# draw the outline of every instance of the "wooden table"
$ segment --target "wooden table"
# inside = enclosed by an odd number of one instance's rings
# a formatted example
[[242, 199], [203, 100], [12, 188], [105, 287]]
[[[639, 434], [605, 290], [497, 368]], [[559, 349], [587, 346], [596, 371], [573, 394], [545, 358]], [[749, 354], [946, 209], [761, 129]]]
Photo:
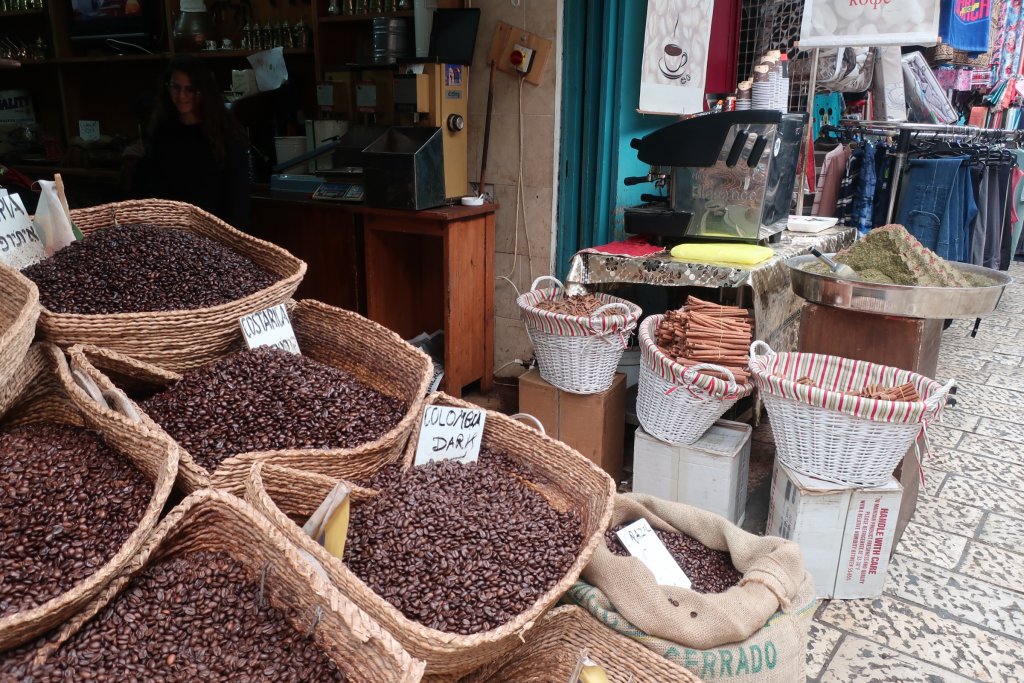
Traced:
[[296, 296], [314, 298], [359, 312], [393, 330], [406, 339], [443, 328], [445, 339], [445, 374], [441, 389], [458, 398], [466, 386], [479, 380], [482, 392], [493, 388], [495, 205], [442, 207], [417, 212], [367, 207], [361, 204], [336, 203], [307, 199], [284, 199], [262, 194], [253, 196], [252, 227], [253, 234], [283, 246], [308, 263], [307, 275]]

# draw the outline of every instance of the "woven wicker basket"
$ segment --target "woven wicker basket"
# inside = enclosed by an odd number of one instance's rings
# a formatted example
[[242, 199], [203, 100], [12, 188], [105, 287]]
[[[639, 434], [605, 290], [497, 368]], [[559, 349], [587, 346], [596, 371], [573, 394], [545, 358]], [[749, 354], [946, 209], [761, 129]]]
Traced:
[[656, 331], [664, 315], [651, 315], [641, 324], [639, 336], [641, 351], [641, 363], [638, 389], [637, 416], [644, 429], [653, 436], [669, 443], [690, 444], [696, 441], [730, 408], [741, 398], [749, 395], [753, 390], [753, 383], [742, 385], [699, 374], [700, 369], [709, 369], [731, 376], [727, 369], [713, 364], [703, 364], [685, 367], [669, 358], [656, 344]]
[[[314, 450], [289, 449], [238, 454], [223, 461], [214, 473], [207, 472], [182, 448], [179, 486], [187, 493], [210, 485], [242, 495], [252, 461], [267, 460], [285, 466], [324, 473], [332, 476], [357, 478], [370, 475], [383, 466], [400, 458], [407, 439], [418, 417], [432, 374], [432, 365], [428, 356], [403, 340], [393, 332], [355, 313], [311, 300], [303, 300], [291, 307], [290, 315], [300, 350], [305, 356], [351, 373], [360, 381], [388, 395], [402, 399], [410, 405], [408, 411], [394, 428], [377, 440], [352, 449]], [[172, 385], [180, 375], [108, 350], [87, 346], [75, 346], [70, 351], [71, 365], [89, 375], [103, 389], [121, 388], [131, 397], [144, 397]], [[157, 424], [145, 416], [147, 423], [164, 433]], [[237, 331], [238, 344], [242, 334]]]
[[[247, 498], [298, 546], [318, 559], [335, 585], [376, 619], [415, 657], [426, 660], [429, 680], [450, 681], [512, 651], [540, 616], [556, 602], [583, 570], [598, 542], [602, 542], [612, 508], [614, 482], [602, 470], [566, 445], [541, 435], [529, 427], [506, 416], [488, 410], [485, 422], [484, 443], [493, 448], [502, 449], [537, 473], [538, 481], [532, 485], [558, 509], [575, 509], [580, 513], [584, 542], [576, 561], [566, 575], [530, 608], [498, 628], [469, 636], [431, 629], [406, 617], [354, 575], [347, 567], [302, 532], [291, 518], [309, 517], [336, 482], [332, 478], [316, 477], [263, 464], [254, 465]], [[475, 406], [443, 394], [432, 394], [429, 403], [462, 407]], [[410, 467], [415, 455], [418, 421], [405, 456], [405, 466]]]
[[[518, 296], [517, 302], [536, 354], [541, 377], [553, 385], [568, 392], [582, 394], [600, 393], [611, 387], [618, 364], [642, 311], [637, 305], [620, 298], [601, 293], [593, 294], [605, 304], [591, 316], [573, 316], [537, 308], [539, 302], [557, 299], [564, 286], [557, 279], [545, 276], [534, 281], [530, 291]], [[542, 280], [550, 280], [557, 286], [547, 289], [536, 289]]]
[[223, 492], [207, 489], [189, 496], [164, 518], [141, 550], [117, 579], [84, 610], [64, 627], [54, 643], [43, 646], [36, 661], [44, 660], [81, 629], [88, 629], [88, 621], [117, 597], [133, 577], [152, 563], [199, 551], [223, 551], [246, 566], [252, 578], [262, 582], [271, 606], [282, 611], [297, 630], [308, 632], [311, 624], [317, 624], [311, 634], [319, 648], [339, 666], [353, 683], [414, 683], [422, 678], [423, 663], [415, 660], [376, 622], [344, 596], [328, 585], [309, 561], [298, 554], [293, 546], [261, 516], [242, 500]]
[[180, 202], [150, 199], [109, 204], [71, 211], [72, 219], [85, 235], [117, 223], [145, 222], [166, 227], [178, 227], [215, 240], [237, 251], [278, 278], [273, 285], [236, 301], [207, 308], [158, 312], [103, 314], [79, 314], [55, 313], [43, 307], [39, 319], [40, 337], [64, 347], [80, 343], [111, 349], [170, 370], [181, 370], [201, 365], [230, 351], [237, 343], [240, 317], [284, 302], [294, 293], [305, 273], [306, 265], [283, 249], [238, 231], [214, 216], [191, 205]]
[[36, 323], [40, 313], [38, 289], [34, 283], [16, 270], [4, 265], [0, 265], [0, 386], [13, 375], [21, 365], [35, 334]]
[[700, 679], [688, 670], [671, 662], [636, 642], [616, 633], [603, 625], [578, 606], [564, 605], [546, 614], [538, 625], [527, 634], [525, 644], [514, 651], [511, 656], [485, 666], [464, 679], [461, 683], [541, 683], [570, 681], [582, 654], [601, 666], [608, 675], [609, 681], [624, 683], [631, 680], [635, 683], [700, 683]]
[[79, 611], [109, 583], [138, 552], [152, 531], [173, 487], [178, 468], [178, 449], [171, 441], [113, 411], [102, 409], [75, 384], [62, 353], [54, 346], [42, 342], [31, 347], [22, 365], [0, 393], [0, 412], [3, 416], [2, 425], [8, 427], [42, 421], [55, 422], [87, 427], [99, 432], [108, 446], [134, 464], [155, 485], [148, 504], [135, 530], [126, 540], [117, 553], [91, 575], [66, 592], [36, 607], [0, 619], [0, 651], [15, 647], [63, 623]]
[[[804, 353], [775, 353], [764, 342], [754, 341], [750, 353], [750, 367], [761, 398], [769, 415], [778, 457], [787, 467], [806, 475], [848, 486], [879, 486], [889, 481], [895, 468], [926, 426], [940, 415], [950, 389], [956, 384], [951, 380], [945, 386], [916, 373], [862, 361]], [[923, 400], [915, 402], [875, 400], [853, 396], [869, 385], [892, 387], [912, 382]], [[796, 381], [805, 377], [812, 379], [817, 386], [804, 386]]]

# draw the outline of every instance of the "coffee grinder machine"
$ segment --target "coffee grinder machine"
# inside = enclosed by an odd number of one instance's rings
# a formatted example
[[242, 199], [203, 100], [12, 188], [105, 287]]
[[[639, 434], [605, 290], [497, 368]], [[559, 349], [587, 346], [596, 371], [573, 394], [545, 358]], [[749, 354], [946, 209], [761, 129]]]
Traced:
[[468, 132], [466, 128], [466, 121], [468, 114], [468, 85], [469, 67], [461, 64], [443, 63], [423, 63], [421, 73], [398, 75], [394, 77], [395, 122], [440, 128], [442, 133], [445, 195], [449, 198], [461, 197], [468, 194]]
[[626, 186], [652, 181], [664, 194], [642, 194], [645, 204], [624, 210], [625, 232], [647, 235], [667, 246], [693, 241], [737, 242], [754, 244], [771, 240], [787, 227], [807, 113], [789, 114], [768, 110], [752, 110], [701, 115], [672, 124], [631, 142], [640, 160], [652, 166], [649, 175], [625, 178]]

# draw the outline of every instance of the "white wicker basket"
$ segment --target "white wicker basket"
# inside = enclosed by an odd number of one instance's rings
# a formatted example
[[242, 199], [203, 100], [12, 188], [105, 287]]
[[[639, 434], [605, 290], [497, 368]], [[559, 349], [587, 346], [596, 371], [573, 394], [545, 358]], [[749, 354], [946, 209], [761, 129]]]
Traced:
[[[952, 379], [944, 385], [916, 373], [862, 361], [805, 353], [775, 353], [765, 342], [755, 341], [750, 350], [750, 369], [768, 413], [775, 440], [777, 456], [787, 467], [809, 476], [849, 486], [879, 486], [888, 482], [895, 468], [928, 424], [938, 417], [945, 405], [948, 393], [955, 383]], [[917, 402], [875, 400], [853, 396], [869, 385], [896, 386], [913, 382], [922, 400]], [[813, 379], [818, 386], [799, 385], [795, 381], [803, 377]]]
[[[620, 359], [642, 311], [638, 306], [623, 299], [602, 293], [594, 293], [605, 304], [590, 316], [572, 316], [536, 308], [539, 302], [557, 298], [564, 285], [553, 277], [543, 276], [534, 281], [530, 291], [519, 296], [517, 302], [535, 351], [541, 377], [552, 385], [571, 393], [590, 394], [605, 391], [611, 386]], [[549, 289], [536, 289], [542, 280], [552, 280], [557, 286]]]
[[[737, 385], [733, 374], [726, 368], [708, 363], [687, 367], [675, 362], [656, 346], [656, 331], [664, 316], [652, 315], [641, 324], [639, 335], [641, 350], [641, 361], [637, 405], [637, 417], [645, 431], [657, 438], [670, 443], [691, 444], [698, 440], [736, 401], [752, 392], [754, 384]], [[729, 377], [729, 382], [698, 373], [703, 369], [715, 370]]]

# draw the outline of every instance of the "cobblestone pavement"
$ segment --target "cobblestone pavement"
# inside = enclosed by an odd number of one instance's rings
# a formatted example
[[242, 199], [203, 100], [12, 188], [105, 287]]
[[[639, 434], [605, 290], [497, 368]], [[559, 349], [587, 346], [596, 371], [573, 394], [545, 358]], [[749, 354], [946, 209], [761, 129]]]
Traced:
[[823, 601], [815, 616], [807, 658], [807, 681], [826, 683], [1024, 681], [1024, 265], [1015, 262], [1011, 272], [1018, 282], [1008, 289], [996, 313], [984, 319], [977, 338], [968, 336], [974, 321], [958, 321], [943, 334], [938, 371], [939, 379], [958, 379], [957, 405], [947, 410], [941, 424], [928, 429], [932, 448], [925, 460], [925, 480], [916, 511], [889, 566], [884, 594], [877, 599]]

